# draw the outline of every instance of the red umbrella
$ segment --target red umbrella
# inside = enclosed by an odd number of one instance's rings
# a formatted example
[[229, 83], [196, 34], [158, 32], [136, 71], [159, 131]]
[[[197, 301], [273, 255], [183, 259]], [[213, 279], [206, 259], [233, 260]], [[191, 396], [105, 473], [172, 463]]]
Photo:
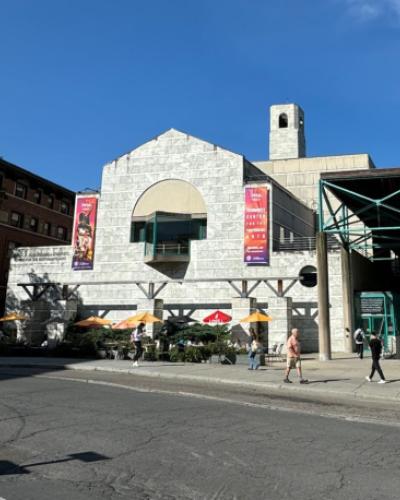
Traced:
[[222, 324], [230, 322], [233, 318], [227, 314], [226, 314], [219, 310], [218, 310], [203, 319], [204, 324], [205, 323], [211, 323]]

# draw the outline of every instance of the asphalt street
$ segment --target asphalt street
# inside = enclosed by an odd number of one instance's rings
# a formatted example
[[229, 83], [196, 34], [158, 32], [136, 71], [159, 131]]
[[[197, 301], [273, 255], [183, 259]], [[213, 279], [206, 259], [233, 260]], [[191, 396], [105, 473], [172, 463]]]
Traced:
[[252, 499], [357, 500], [398, 500], [400, 488], [399, 467], [400, 427], [392, 410], [380, 413], [354, 411], [332, 405], [321, 407], [307, 403], [270, 400], [261, 395], [220, 392], [214, 389], [165, 385], [160, 381], [142, 381], [123, 376], [95, 374], [89, 384], [85, 379], [86, 374], [60, 372], [52, 374], [35, 371], [2, 369], [0, 373], [1, 396], [0, 415], [0, 497], [7, 500], [200, 499]]

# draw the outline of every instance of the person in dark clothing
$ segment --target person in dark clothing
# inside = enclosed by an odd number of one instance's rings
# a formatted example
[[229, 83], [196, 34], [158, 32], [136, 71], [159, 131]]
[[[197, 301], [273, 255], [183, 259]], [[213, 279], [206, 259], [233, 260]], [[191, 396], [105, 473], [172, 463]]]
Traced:
[[386, 381], [382, 370], [379, 361], [381, 355], [382, 349], [382, 345], [381, 340], [377, 338], [376, 332], [371, 332], [371, 339], [369, 345], [371, 351], [372, 361], [372, 367], [370, 376], [366, 376], [366, 381], [371, 382], [374, 375], [375, 371], [377, 371], [380, 377], [380, 381], [378, 383], [382, 384], [386, 383]]

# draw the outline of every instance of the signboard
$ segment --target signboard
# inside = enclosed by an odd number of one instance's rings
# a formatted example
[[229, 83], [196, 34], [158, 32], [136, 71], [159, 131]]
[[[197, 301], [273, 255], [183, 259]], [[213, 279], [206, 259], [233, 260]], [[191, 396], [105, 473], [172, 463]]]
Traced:
[[247, 264], [269, 264], [269, 240], [268, 236], [269, 232], [269, 192], [268, 188], [264, 186], [260, 187], [245, 187], [245, 206], [244, 229], [244, 262]]
[[98, 203], [98, 195], [78, 195], [76, 198], [74, 222], [72, 243], [73, 249], [72, 270], [92, 270], [94, 263], [95, 234], [96, 230], [96, 223]]
[[361, 314], [377, 314], [381, 315], [384, 314], [384, 297], [361, 297], [360, 300], [361, 310]]

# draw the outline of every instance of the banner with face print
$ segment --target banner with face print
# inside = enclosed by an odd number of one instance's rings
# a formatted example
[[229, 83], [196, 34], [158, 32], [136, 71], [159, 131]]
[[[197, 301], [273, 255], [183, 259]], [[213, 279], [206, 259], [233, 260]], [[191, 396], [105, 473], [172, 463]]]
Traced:
[[98, 204], [98, 195], [77, 195], [76, 200], [72, 243], [73, 249], [72, 270], [92, 270], [94, 263], [95, 236], [96, 230], [96, 224]]
[[245, 187], [245, 205], [244, 228], [244, 262], [247, 264], [269, 264], [269, 191], [267, 187], [264, 186], [260, 187]]

